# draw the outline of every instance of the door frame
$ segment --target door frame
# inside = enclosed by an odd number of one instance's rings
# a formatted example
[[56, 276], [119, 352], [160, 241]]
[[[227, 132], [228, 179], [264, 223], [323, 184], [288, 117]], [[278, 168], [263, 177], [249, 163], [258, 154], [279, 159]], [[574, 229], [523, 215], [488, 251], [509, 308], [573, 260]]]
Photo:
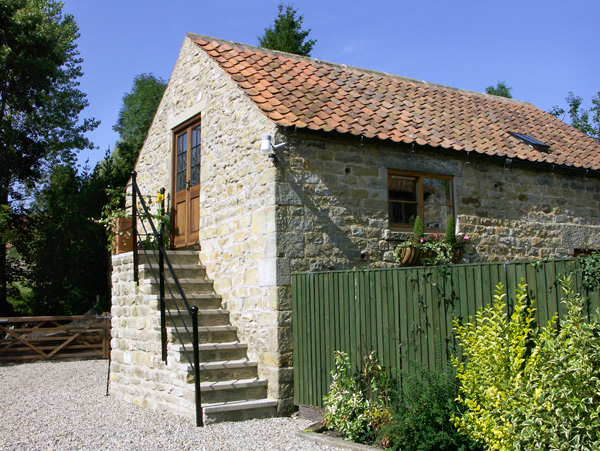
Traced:
[[[188, 117], [185, 121], [180, 123], [176, 126], [171, 128], [171, 168], [170, 172], [171, 182], [171, 206], [172, 218], [175, 219], [177, 210], [176, 206], [177, 160], [177, 137], [180, 133], [197, 125], [200, 125], [200, 170], [201, 172], [202, 160], [202, 116], [200, 111], [195, 114]], [[175, 229], [176, 221], [174, 220], [170, 231], [172, 247], [175, 248]], [[180, 248], [199, 245], [199, 235], [197, 241], [180, 246]], [[187, 205], [188, 212], [190, 211], [191, 205]], [[192, 150], [188, 148], [187, 150], [188, 154]], [[198, 186], [200, 189], [200, 180]], [[200, 207], [198, 204], [198, 210]]]

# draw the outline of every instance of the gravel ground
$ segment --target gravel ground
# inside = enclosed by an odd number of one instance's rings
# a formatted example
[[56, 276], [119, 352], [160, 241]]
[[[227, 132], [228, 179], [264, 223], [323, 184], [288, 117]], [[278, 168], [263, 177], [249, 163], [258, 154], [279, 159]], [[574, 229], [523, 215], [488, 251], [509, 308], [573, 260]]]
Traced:
[[280, 418], [232, 423], [221, 423], [198, 429], [192, 421], [173, 415], [145, 409], [106, 395], [107, 361], [97, 360], [81, 361], [41, 362], [0, 365], [0, 450], [7, 450], [331, 450], [332, 448], [303, 440], [296, 436], [296, 432], [305, 428], [311, 423], [297, 418]]

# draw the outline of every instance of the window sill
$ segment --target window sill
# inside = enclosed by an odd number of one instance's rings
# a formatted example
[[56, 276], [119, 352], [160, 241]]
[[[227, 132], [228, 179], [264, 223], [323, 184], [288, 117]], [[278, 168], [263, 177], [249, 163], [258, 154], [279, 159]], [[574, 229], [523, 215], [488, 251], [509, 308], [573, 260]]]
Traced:
[[406, 231], [398, 231], [387, 229], [385, 229], [383, 235], [383, 239], [387, 241], [404, 241], [408, 240], [412, 238], [412, 232]]

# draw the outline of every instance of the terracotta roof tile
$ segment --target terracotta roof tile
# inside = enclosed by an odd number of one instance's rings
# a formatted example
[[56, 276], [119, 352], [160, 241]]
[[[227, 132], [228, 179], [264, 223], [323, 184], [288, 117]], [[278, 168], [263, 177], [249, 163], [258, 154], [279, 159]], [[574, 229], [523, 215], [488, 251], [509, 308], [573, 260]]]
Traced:
[[[486, 95], [346, 66], [197, 35], [187, 35], [216, 62], [249, 97], [264, 114], [279, 125], [361, 135], [371, 138], [493, 155], [595, 170], [600, 170], [600, 143], [530, 104], [498, 97]], [[523, 133], [549, 145], [549, 150], [536, 149], [511, 136], [508, 132]]]

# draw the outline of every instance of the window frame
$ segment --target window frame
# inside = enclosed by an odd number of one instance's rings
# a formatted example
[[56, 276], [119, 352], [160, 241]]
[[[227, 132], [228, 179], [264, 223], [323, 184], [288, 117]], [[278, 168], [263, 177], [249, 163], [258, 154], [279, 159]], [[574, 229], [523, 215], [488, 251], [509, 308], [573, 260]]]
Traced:
[[[449, 193], [450, 203], [450, 215], [455, 217], [454, 180], [454, 176], [414, 171], [407, 171], [392, 169], [388, 169], [387, 174], [387, 191], [388, 213], [388, 228], [393, 231], [412, 231], [414, 227], [414, 223], [401, 224], [391, 222], [392, 204], [393, 201], [390, 198], [391, 181], [393, 176], [400, 176], [416, 178], [417, 184], [417, 215], [420, 216], [424, 224], [428, 222], [424, 215], [424, 211], [425, 205], [423, 189], [423, 179], [427, 178], [448, 181], [450, 185]], [[445, 224], [439, 229], [425, 228], [425, 232], [430, 233], [434, 233], [445, 232]]]

